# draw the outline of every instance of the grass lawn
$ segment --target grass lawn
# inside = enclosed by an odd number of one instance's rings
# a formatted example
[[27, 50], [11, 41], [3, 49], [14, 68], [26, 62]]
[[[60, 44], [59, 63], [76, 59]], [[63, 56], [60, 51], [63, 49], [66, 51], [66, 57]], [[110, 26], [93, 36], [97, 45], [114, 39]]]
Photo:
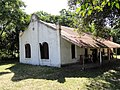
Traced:
[[99, 68], [86, 69], [85, 71], [82, 71], [78, 68], [74, 68], [64, 67], [60, 69], [61, 68], [56, 68], [46, 67], [36, 66], [21, 64], [17, 63], [7, 64], [0, 64], [0, 90], [120, 90], [120, 61], [118, 60], [115, 62], [113, 62], [105, 65]]

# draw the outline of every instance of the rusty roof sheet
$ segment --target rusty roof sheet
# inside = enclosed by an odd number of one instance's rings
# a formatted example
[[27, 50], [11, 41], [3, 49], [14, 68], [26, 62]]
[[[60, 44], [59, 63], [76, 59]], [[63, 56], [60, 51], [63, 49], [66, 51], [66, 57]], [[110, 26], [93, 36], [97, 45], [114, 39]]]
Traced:
[[89, 48], [87, 47], [92, 48], [120, 48], [120, 44], [115, 43], [111, 41], [107, 40], [104, 39], [99, 37], [100, 38], [97, 38], [94, 36], [88, 33], [82, 33], [80, 34], [76, 32], [74, 28], [64, 27], [66, 26], [61, 26], [61, 34], [63, 38], [81, 47]]
[[[115, 43], [111, 41], [103, 39], [103, 38], [96, 39], [93, 35], [86, 33], [78, 34], [80, 33], [76, 32], [74, 28], [67, 27], [65, 26], [61, 26], [61, 37], [70, 42], [80, 47], [89, 48], [120, 48], [120, 44]], [[39, 22], [41, 22], [48, 26], [50, 26], [52, 28], [57, 29], [55, 24], [48, 23], [41, 21]]]

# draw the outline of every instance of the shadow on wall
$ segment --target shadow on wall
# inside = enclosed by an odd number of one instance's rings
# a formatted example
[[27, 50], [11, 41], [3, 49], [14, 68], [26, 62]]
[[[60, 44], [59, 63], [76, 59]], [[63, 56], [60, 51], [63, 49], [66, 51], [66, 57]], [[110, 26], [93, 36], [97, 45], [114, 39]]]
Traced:
[[[81, 71], [81, 69], [76, 67], [72, 68], [70, 66], [66, 67], [58, 68], [49, 67], [35, 66], [23, 64], [20, 64], [18, 63], [13, 66], [9, 68], [6, 69], [12, 70], [10, 71], [14, 73], [14, 77], [13, 75], [12, 80], [13, 81], [17, 82], [25, 79], [31, 79], [29, 78], [36, 79], [41, 79], [52, 80], [56, 80], [60, 83], [62, 83], [66, 82], [66, 79], [64, 78], [80, 78], [84, 77], [90, 79], [94, 80], [92, 81], [94, 82], [87, 86], [88, 88], [93, 87], [98, 87], [98, 86], [99, 82], [98, 84], [95, 83], [98, 78], [98, 81], [100, 77], [103, 78], [103, 79], [111, 84], [111, 87], [116, 87], [116, 84], [120, 89], [120, 62], [118, 59], [117, 61], [110, 63], [107, 64], [101, 67], [96, 68], [86, 69], [85, 71]], [[104, 85], [106, 84], [104, 83], [103, 82], [101, 86], [101, 84], [99, 85], [101, 88], [103, 84]], [[115, 72], [111, 72], [110, 70], [115, 70]], [[107, 71], [107, 75], [106, 73]]]

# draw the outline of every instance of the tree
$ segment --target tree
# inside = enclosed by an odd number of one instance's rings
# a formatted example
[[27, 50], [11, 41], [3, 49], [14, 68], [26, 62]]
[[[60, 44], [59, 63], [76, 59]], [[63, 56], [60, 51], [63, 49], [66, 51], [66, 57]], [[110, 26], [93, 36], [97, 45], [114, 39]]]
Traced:
[[74, 25], [75, 13], [73, 13], [65, 9], [63, 9], [60, 11], [60, 15], [53, 15], [46, 13], [48, 12], [39, 11], [35, 13], [38, 15], [38, 16], [40, 20], [50, 23], [54, 23], [54, 24], [58, 22], [58, 20], [60, 24], [64, 26], [75, 27]]
[[65, 9], [62, 9], [60, 12], [60, 21], [61, 25], [71, 27], [73, 28], [77, 26], [74, 25], [74, 23], [76, 15], [75, 13]]
[[47, 12], [41, 11], [40, 11], [36, 12], [36, 13], [40, 20], [51, 23], [54, 23], [54, 17], [55, 19], [54, 15], [48, 14]]
[[23, 13], [23, 9], [25, 6], [24, 2], [23, 2], [20, 0], [1, 0], [0, 3], [0, 53], [3, 53], [1, 54], [0, 55], [5, 55], [9, 56], [9, 55], [13, 57], [14, 56], [15, 56], [16, 51], [18, 54], [19, 47], [18, 49], [19, 45], [19, 32], [20, 30], [24, 30], [25, 29], [27, 24], [28, 24], [29, 17], [24, 11]]
[[[97, 36], [107, 37], [112, 35], [113, 30], [117, 30], [115, 31], [114, 32], [118, 33], [117, 28], [119, 28], [120, 24], [120, 1], [118, 0], [69, 0], [69, 3], [68, 1], [70, 8], [71, 9], [72, 9], [77, 13], [79, 18], [81, 19], [80, 22], [82, 25], [80, 26], [84, 27], [84, 31], [90, 31], [95, 32]], [[91, 30], [92, 27], [94, 27], [94, 30]], [[108, 25], [109, 27], [109, 28], [107, 27]]]

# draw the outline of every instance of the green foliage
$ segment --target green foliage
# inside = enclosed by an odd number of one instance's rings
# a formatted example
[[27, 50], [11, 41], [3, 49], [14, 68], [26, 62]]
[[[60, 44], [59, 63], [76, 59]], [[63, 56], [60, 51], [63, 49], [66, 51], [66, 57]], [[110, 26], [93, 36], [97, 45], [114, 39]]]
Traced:
[[60, 11], [60, 15], [52, 15], [45, 12], [41, 11], [36, 12], [37, 16], [38, 15], [40, 20], [50, 23], [55, 23], [59, 22], [61, 25], [65, 26], [74, 27], [73, 22], [74, 24], [75, 13], [69, 11], [65, 9], [63, 9]]
[[[77, 8], [77, 13], [82, 12], [88, 14], [89, 11], [94, 12], [94, 10], [100, 12], [98, 11], [103, 11], [103, 9], [108, 3], [108, 6], [111, 6], [111, 8], [114, 8], [115, 5], [117, 9], [120, 9], [119, 4], [120, 4], [119, 0], [100, 0], [102, 1], [98, 0], [69, 0], [68, 3], [70, 7], [71, 8], [73, 9]], [[82, 15], [82, 14], [80, 15], [84, 17], [86, 15]]]
[[[6, 52], [6, 57], [8, 54], [8, 58], [10, 54], [11, 55], [14, 57], [16, 55], [16, 51], [18, 54], [19, 40], [19, 32], [20, 30], [24, 30], [27, 24], [28, 24], [29, 17], [25, 12], [24, 13], [22, 8], [26, 7], [25, 6], [25, 4], [20, 0], [1, 0], [0, 3], [0, 27], [1, 25], [0, 32], [0, 52]], [[0, 53], [0, 57], [2, 57], [1, 55]]]
[[[95, 22], [94, 23], [94, 27], [95, 26], [94, 30], [97, 34], [95, 35], [103, 36], [103, 37], [107, 36], [111, 36], [111, 30], [113, 30], [113, 28], [118, 28], [119, 28], [120, 24], [120, 1], [118, 0], [69, 0], [68, 2], [70, 9], [74, 10], [81, 19], [82, 25], [82, 26], [86, 26], [84, 27], [84, 31], [89, 31], [87, 30], [91, 31], [91, 23]], [[108, 25], [109, 27], [109, 28], [107, 27]], [[114, 29], [115, 30], [117, 29]]]

